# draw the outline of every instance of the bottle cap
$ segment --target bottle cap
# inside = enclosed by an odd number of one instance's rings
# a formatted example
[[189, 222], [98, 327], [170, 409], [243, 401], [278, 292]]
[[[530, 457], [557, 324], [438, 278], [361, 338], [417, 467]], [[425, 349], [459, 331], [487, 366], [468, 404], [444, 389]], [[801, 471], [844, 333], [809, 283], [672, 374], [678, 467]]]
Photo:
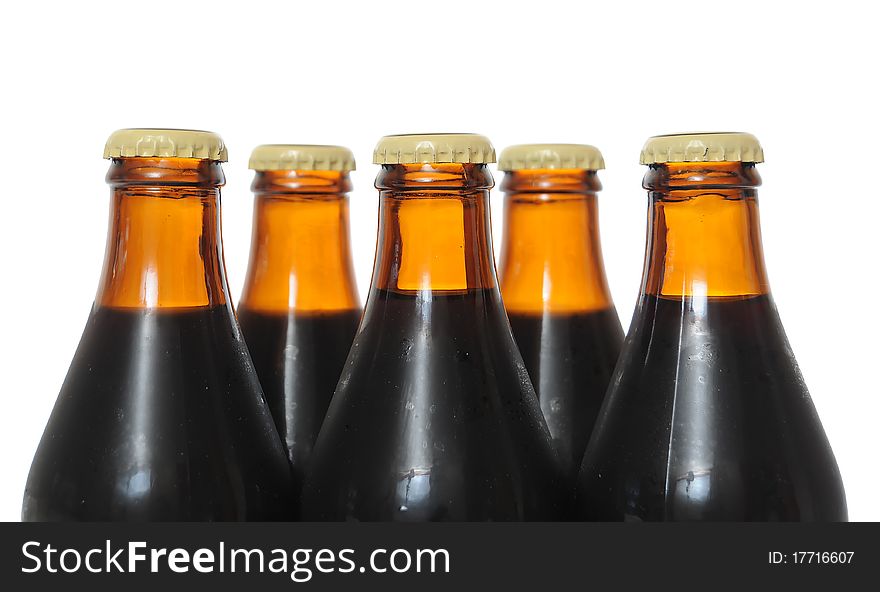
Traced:
[[455, 163], [468, 164], [495, 163], [495, 150], [487, 137], [478, 134], [456, 133], [454, 134], [414, 134], [385, 136], [379, 141], [374, 150], [373, 157], [373, 164]]
[[249, 168], [256, 171], [291, 170], [322, 171], [341, 171], [346, 172], [355, 170], [355, 161], [353, 153], [347, 148], [341, 146], [325, 145], [307, 145], [280, 144], [276, 145], [261, 145], [255, 148], [251, 154], [249, 161]]
[[203, 159], [226, 162], [228, 158], [226, 146], [220, 136], [211, 132], [192, 130], [166, 129], [121, 129], [112, 133], [105, 144], [103, 158], [107, 159], [131, 157], [186, 158]]
[[498, 168], [502, 171], [510, 171], [528, 169], [579, 169], [591, 171], [601, 170], [605, 168], [604, 160], [599, 150], [593, 146], [576, 144], [524, 144], [507, 147], [503, 150], [498, 161]]
[[640, 163], [646, 165], [673, 162], [740, 162], [759, 163], [764, 161], [763, 151], [757, 138], [749, 133], [725, 132], [714, 132], [711, 133], [675, 134], [656, 136], [648, 139], [641, 152]]

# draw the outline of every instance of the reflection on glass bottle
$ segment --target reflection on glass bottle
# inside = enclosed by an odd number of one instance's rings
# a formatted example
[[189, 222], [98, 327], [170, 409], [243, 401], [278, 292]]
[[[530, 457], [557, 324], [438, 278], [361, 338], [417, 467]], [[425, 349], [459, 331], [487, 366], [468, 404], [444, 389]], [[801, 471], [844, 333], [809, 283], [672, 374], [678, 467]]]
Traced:
[[491, 245], [488, 199], [493, 180], [485, 163], [494, 162], [494, 151], [485, 137], [468, 134], [384, 137], [374, 153], [374, 162], [384, 166], [375, 184], [380, 191], [380, 222], [376, 263], [362, 322], [314, 450], [313, 463], [304, 485], [304, 518], [316, 520], [465, 521], [555, 519], [559, 510], [558, 468], [548, 432], [509, 327], [497, 285]]
[[113, 189], [107, 249], [101, 282], [92, 312], [33, 461], [26, 488], [22, 512], [23, 520], [109, 520], [113, 521], [168, 520], [253, 520], [288, 519], [295, 515], [290, 468], [230, 306], [220, 238], [220, 187], [225, 182], [220, 162], [227, 159], [222, 139], [212, 133], [175, 130], [122, 130], [111, 135], [104, 152], [112, 161], [107, 179]]
[[605, 167], [601, 154], [593, 146], [564, 144], [529, 144], [510, 147], [503, 150], [498, 168], [506, 172], [502, 187], [506, 194], [504, 238], [500, 268], [501, 288], [513, 333], [540, 401], [541, 407], [571, 490], [622, 345], [623, 331], [607, 285], [599, 238], [597, 193], [601, 188], [596, 171]]
[[578, 507], [583, 518], [598, 520], [646, 520], [841, 521], [847, 518], [845, 497], [837, 464], [786, 338], [769, 291], [760, 236], [756, 188], [761, 182], [754, 164], [764, 161], [761, 147], [752, 135], [725, 133], [665, 136], [650, 139], [642, 151], [642, 163], [650, 166], [643, 182], [650, 199], [648, 240], [642, 293], [607, 397], [585, 455], [579, 481]]
[[255, 193], [253, 238], [248, 273], [238, 311], [239, 322], [276, 424], [285, 443], [297, 483], [302, 481], [312, 449], [356, 332], [361, 312], [354, 277], [349, 240], [348, 193], [351, 189], [349, 171], [354, 170], [354, 157], [348, 149], [335, 146], [267, 145], [254, 149], [249, 166], [257, 172], [252, 187]]

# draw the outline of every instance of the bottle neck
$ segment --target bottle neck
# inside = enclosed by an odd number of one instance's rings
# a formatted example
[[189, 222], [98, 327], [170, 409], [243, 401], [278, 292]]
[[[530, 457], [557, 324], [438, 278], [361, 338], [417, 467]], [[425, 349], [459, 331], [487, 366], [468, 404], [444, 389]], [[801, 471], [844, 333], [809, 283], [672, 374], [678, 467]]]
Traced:
[[357, 309], [360, 305], [354, 275], [349, 234], [349, 207], [347, 193], [352, 189], [348, 172], [328, 171], [264, 171], [256, 173], [252, 188], [255, 194], [253, 231], [249, 264], [240, 307], [263, 312], [286, 313], [292, 310], [303, 312], [327, 312]]
[[186, 158], [138, 158], [113, 159], [106, 179], [112, 188], [110, 223], [104, 264], [96, 301], [100, 306], [132, 308], [198, 307], [226, 304], [228, 297], [220, 231], [220, 187], [226, 182], [219, 162]]
[[651, 166], [642, 183], [649, 194], [649, 222], [643, 294], [674, 298], [729, 297], [744, 297], [769, 293], [761, 240], [756, 187], [761, 183], [753, 163], [719, 162], [715, 163], [674, 163]]
[[612, 304], [605, 273], [599, 237], [597, 192], [602, 188], [595, 171], [573, 170], [525, 170], [507, 173], [501, 188], [506, 192], [504, 238], [501, 259], [501, 289], [508, 312], [531, 313], [578, 313], [609, 309]]
[[460, 164], [415, 164], [411, 165], [385, 165], [376, 182], [380, 195], [380, 218], [376, 260], [372, 285], [373, 289], [410, 293], [451, 292], [497, 288], [490, 233], [489, 191], [493, 185], [492, 177], [486, 165]]

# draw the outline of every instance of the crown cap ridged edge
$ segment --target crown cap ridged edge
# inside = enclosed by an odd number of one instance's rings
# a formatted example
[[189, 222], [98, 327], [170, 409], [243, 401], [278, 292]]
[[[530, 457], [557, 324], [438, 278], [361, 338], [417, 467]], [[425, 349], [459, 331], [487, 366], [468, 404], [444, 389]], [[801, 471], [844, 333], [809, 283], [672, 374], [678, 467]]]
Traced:
[[582, 144], [523, 144], [508, 147], [503, 150], [498, 160], [498, 169], [506, 172], [518, 170], [541, 169], [578, 169], [592, 171], [597, 171], [605, 168], [604, 160], [600, 151], [593, 146]]
[[414, 134], [386, 136], [379, 140], [373, 152], [373, 163], [381, 165], [431, 163], [487, 164], [496, 162], [495, 150], [488, 138], [478, 134], [456, 133], [458, 134]]
[[737, 132], [712, 132], [663, 135], [649, 138], [642, 149], [639, 162], [644, 165], [683, 162], [736, 162], [759, 163], [764, 162], [763, 150], [757, 138], [753, 134]]
[[336, 171], [347, 172], [356, 170], [356, 163], [352, 151], [345, 147], [332, 145], [277, 144], [258, 145], [252, 152], [248, 164], [249, 169], [257, 171], [288, 170], [323, 171]]
[[119, 129], [112, 133], [105, 144], [103, 158], [107, 159], [136, 157], [159, 158], [186, 158], [203, 159], [224, 162], [228, 160], [227, 149], [221, 137], [216, 133], [198, 130], [150, 128]]

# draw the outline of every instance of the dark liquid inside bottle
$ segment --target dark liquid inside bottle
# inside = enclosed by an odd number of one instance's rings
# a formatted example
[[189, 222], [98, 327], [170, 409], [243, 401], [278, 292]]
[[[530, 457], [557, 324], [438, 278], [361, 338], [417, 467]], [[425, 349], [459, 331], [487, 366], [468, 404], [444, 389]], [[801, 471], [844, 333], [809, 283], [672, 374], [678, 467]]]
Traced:
[[572, 484], [578, 472], [592, 427], [599, 412], [623, 342], [623, 334], [616, 310], [612, 309], [595, 312], [568, 314], [525, 314], [509, 312], [510, 324], [530, 377], [538, 395], [542, 411], [549, 428], [560, 461]]
[[281, 314], [262, 313], [241, 308], [238, 313], [239, 322], [278, 430], [286, 444], [293, 469], [296, 482], [301, 482], [305, 468], [345, 362], [360, 320], [361, 310], [312, 314], [301, 313]]
[[316, 447], [315, 469], [304, 490], [307, 520], [423, 521], [519, 520], [555, 517], [558, 488], [553, 460], [534, 402], [529, 381], [509, 331], [497, 288], [423, 297], [382, 290], [374, 291]]
[[124, 521], [289, 519], [293, 517], [289, 472], [283, 452], [265, 453], [266, 446], [280, 446], [269, 412], [257, 396], [259, 384], [228, 306], [181, 309], [118, 309], [96, 306], [90, 317], [31, 469], [23, 509], [24, 520], [73, 520]]
[[644, 295], [637, 310], [608, 401], [585, 458], [580, 500], [586, 518], [593, 520], [635, 520], [846, 521], [846, 504], [837, 466], [821, 426], [769, 296], [697, 299], [660, 298]]

